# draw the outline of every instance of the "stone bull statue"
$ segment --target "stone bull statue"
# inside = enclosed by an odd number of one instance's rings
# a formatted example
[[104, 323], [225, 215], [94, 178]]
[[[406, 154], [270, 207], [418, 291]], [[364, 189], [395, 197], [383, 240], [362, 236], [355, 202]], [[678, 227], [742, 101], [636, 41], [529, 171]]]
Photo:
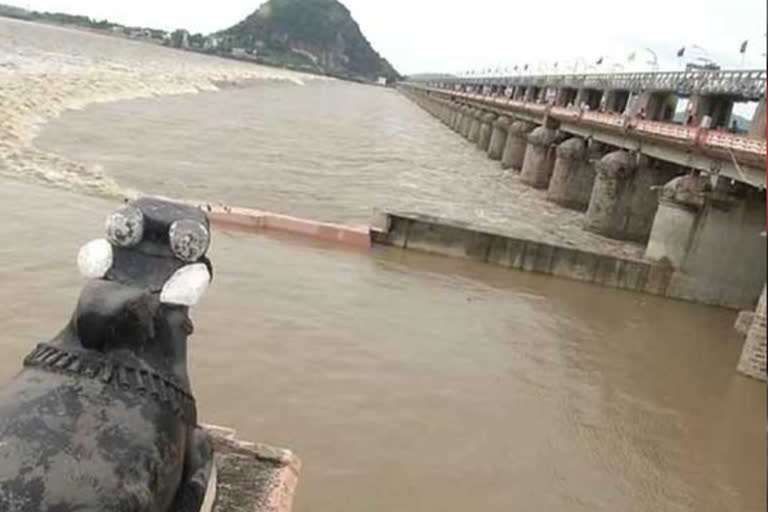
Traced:
[[194, 329], [187, 313], [205, 291], [212, 277], [212, 267], [205, 255], [209, 245], [209, 221], [198, 208], [152, 199], [140, 199], [111, 214], [107, 221], [107, 237], [84, 245], [78, 256], [78, 267], [88, 280], [69, 323], [52, 341], [41, 343], [25, 358], [23, 370], [0, 390], [0, 512], [195, 512], [211, 509], [216, 479], [211, 440], [197, 425], [196, 408], [187, 371], [187, 338]]

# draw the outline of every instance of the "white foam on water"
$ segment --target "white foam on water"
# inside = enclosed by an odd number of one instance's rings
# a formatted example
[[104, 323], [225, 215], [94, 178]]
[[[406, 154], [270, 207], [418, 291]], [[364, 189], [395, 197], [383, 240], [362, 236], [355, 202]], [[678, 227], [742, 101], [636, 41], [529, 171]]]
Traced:
[[34, 140], [46, 122], [69, 110], [80, 110], [92, 104], [168, 95], [187, 94], [220, 90], [219, 84], [241, 85], [249, 81], [280, 80], [303, 86], [310, 81], [328, 79], [254, 64], [196, 54], [118, 38], [79, 31], [2, 19], [0, 25], [0, 175], [95, 195], [111, 197], [136, 197], [137, 191], [124, 189], [101, 168], [91, 168], [34, 147]]

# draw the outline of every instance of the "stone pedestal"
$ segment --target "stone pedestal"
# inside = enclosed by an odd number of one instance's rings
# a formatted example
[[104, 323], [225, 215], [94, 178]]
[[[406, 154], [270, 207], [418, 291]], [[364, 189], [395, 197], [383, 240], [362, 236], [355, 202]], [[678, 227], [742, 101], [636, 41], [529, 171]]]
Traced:
[[766, 381], [766, 289], [764, 288], [753, 318], [752, 324], [748, 332], [742, 353], [738, 365], [738, 371], [748, 376]]
[[585, 141], [578, 137], [573, 137], [560, 144], [557, 148], [555, 165], [547, 194], [547, 199], [564, 207], [585, 212], [588, 206], [595, 180], [595, 171], [594, 162], [589, 161]]
[[472, 115], [469, 132], [467, 137], [470, 142], [476, 144], [479, 138], [481, 123], [481, 119], [483, 115], [483, 111], [476, 109], [472, 113]]
[[493, 160], [501, 160], [508, 133], [509, 127], [511, 123], [509, 118], [505, 116], [501, 116], [495, 121], [488, 149], [488, 157]]
[[502, 169], [512, 169], [518, 172], [522, 169], [527, 145], [527, 136], [536, 126], [528, 121], [515, 121], [510, 126], [502, 157], [501, 164]]
[[484, 152], [488, 151], [490, 141], [493, 129], [493, 124], [497, 116], [492, 113], [486, 113], [481, 117], [481, 121], [477, 144], [478, 149]]
[[235, 430], [214, 426], [204, 426], [205, 430], [210, 434], [213, 440], [217, 473], [216, 492], [216, 499], [211, 510], [215, 512], [291, 512], [301, 464], [290, 451], [242, 441], [235, 439]]
[[525, 183], [535, 188], [544, 189], [548, 188], [551, 175], [554, 167], [555, 155], [555, 148], [554, 143], [557, 137], [557, 131], [543, 127], [535, 128], [528, 136], [528, 141], [521, 173], [521, 180]]

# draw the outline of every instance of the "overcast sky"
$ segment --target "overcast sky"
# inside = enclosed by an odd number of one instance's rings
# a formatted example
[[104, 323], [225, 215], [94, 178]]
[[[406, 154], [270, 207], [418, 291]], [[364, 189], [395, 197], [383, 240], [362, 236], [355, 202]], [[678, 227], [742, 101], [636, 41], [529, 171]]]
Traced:
[[[661, 69], [677, 69], [683, 64], [674, 55], [681, 46], [688, 46], [686, 59], [709, 58], [728, 68], [739, 68], [743, 63], [738, 49], [744, 40], [749, 40], [744, 67], [765, 69], [766, 0], [649, 0], [630, 2], [626, 0], [557, 0], [524, 2], [520, 0], [473, 0], [469, 2], [444, 0], [343, 0], [374, 47], [402, 73], [431, 72], [451, 72], [530, 65], [531, 69], [558, 64], [559, 68], [570, 67], [576, 58], [593, 65], [600, 55], [606, 57], [601, 69], [629, 70], [646, 68], [652, 57], [647, 48], [655, 52]], [[212, 2], [165, 0], [0, 0], [31, 9], [75, 13], [125, 24], [170, 29], [182, 27], [195, 32], [209, 33], [232, 25], [256, 9], [261, 0], [219, 0]], [[628, 56], [637, 50], [635, 62], [628, 62]]]

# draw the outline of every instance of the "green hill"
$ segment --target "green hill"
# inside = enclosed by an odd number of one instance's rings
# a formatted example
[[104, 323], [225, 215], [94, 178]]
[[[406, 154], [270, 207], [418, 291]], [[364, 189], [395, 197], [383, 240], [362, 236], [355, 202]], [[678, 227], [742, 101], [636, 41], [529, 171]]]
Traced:
[[347, 78], [369, 80], [374, 80], [381, 76], [393, 80], [399, 77], [395, 69], [373, 49], [346, 7], [336, 0], [269, 0], [252, 14], [236, 25], [217, 34], [223, 41], [225, 47], [243, 49], [249, 53], [258, 55], [260, 59], [288, 64]]

